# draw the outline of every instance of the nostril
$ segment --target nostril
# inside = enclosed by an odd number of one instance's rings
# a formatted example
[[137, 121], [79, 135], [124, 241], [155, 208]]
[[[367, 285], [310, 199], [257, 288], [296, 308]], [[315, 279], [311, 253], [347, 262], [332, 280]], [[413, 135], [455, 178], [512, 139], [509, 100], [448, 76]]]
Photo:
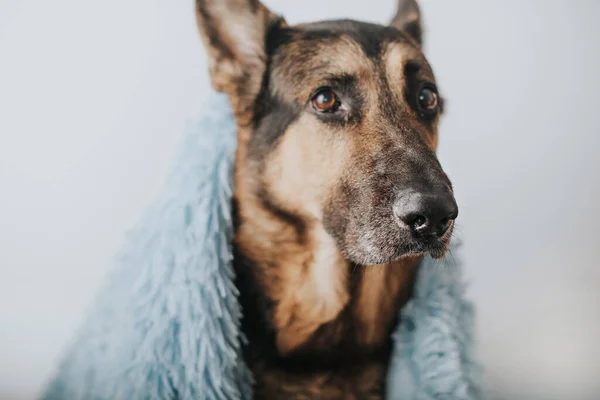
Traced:
[[429, 222], [427, 217], [423, 215], [417, 214], [412, 214], [407, 217], [405, 221], [415, 232], [421, 233], [428, 229], [429, 225]]

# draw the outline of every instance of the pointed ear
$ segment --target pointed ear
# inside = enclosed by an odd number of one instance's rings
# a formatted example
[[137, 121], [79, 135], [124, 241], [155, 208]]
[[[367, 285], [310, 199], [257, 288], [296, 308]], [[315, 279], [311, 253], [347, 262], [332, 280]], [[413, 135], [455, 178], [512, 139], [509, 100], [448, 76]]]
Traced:
[[397, 12], [390, 24], [396, 28], [408, 34], [412, 38], [421, 46], [423, 38], [420, 10], [416, 0], [399, 0]]
[[266, 39], [270, 29], [275, 25], [284, 23], [281, 18], [273, 14], [258, 0], [196, 0], [196, 10], [197, 20], [201, 36], [207, 49], [211, 80], [215, 89], [227, 93], [231, 99], [234, 109], [241, 107], [248, 107], [254, 96], [258, 94], [266, 67], [266, 56], [265, 47]]

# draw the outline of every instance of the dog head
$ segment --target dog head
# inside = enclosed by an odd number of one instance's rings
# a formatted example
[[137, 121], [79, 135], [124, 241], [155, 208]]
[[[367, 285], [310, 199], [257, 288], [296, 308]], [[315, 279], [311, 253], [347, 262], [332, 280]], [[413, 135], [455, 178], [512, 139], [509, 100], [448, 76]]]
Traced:
[[197, 0], [197, 14], [200, 30], [208, 51], [212, 86], [229, 94], [239, 128], [237, 169], [239, 185], [268, 208], [307, 224], [320, 224], [332, 238], [345, 258], [357, 264], [380, 264], [406, 256], [428, 252], [437, 258], [444, 256], [458, 211], [451, 185], [435, 154], [438, 138], [437, 127], [443, 105], [432, 70], [421, 49], [422, 33], [419, 8], [414, 0], [401, 0], [396, 15], [389, 26], [342, 20], [290, 26], [257, 0]]

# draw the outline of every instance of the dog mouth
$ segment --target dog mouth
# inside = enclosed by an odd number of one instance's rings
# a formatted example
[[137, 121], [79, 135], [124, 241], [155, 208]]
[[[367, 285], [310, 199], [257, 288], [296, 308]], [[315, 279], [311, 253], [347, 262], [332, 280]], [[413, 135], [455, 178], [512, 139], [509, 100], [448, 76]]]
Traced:
[[454, 226], [453, 222], [445, 234], [440, 237], [436, 236], [416, 237], [412, 236], [408, 243], [402, 240], [399, 244], [398, 248], [399, 258], [418, 256], [422, 256], [428, 254], [435, 260], [442, 260], [448, 252]]
[[408, 232], [404, 231], [399, 234], [397, 231], [393, 233], [388, 232], [382, 236], [376, 235], [367, 235], [363, 236], [364, 241], [357, 247], [344, 248], [343, 254], [350, 260], [360, 265], [385, 264], [407, 258], [429, 255], [436, 260], [440, 260], [444, 258], [448, 252], [452, 234], [452, 225], [445, 234], [441, 236], [434, 236], [416, 237]]
[[436, 260], [440, 260], [444, 258], [449, 248], [448, 243], [444, 242], [440, 240], [436, 240], [429, 243], [418, 243], [415, 247], [417, 248], [409, 250], [409, 254], [414, 255], [422, 255], [429, 254], [432, 258]]

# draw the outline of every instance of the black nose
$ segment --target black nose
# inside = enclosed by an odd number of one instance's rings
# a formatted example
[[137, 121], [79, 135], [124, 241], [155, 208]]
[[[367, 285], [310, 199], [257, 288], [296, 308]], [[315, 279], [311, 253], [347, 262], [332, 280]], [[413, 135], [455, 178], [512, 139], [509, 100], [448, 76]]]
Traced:
[[451, 221], [455, 220], [458, 214], [458, 208], [455, 199], [451, 192], [445, 191], [425, 193], [413, 191], [407, 191], [400, 194], [394, 206], [394, 213], [399, 220], [399, 223], [409, 227], [414, 234], [418, 236], [441, 236], [447, 231], [451, 224]]

